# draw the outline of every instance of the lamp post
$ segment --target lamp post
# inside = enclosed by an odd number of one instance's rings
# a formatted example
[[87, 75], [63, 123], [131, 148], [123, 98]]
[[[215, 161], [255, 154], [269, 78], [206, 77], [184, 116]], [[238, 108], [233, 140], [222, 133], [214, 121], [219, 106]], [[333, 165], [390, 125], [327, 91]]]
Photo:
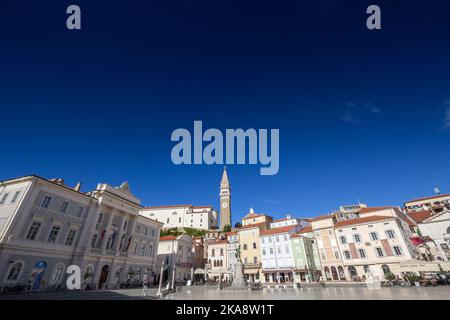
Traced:
[[162, 264], [161, 267], [160, 274], [159, 285], [157, 293], [157, 297], [162, 297], [161, 286], [162, 288], [162, 279], [164, 266]]

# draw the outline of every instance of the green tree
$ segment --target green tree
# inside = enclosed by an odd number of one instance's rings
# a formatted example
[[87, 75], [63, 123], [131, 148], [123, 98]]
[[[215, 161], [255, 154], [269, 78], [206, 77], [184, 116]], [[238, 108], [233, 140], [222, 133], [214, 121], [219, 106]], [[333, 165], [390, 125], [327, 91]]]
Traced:
[[224, 226], [223, 231], [224, 232], [231, 232], [231, 226], [227, 224], [227, 225]]
[[235, 228], [241, 228], [242, 226], [243, 225], [239, 222], [238, 221], [235, 225]]

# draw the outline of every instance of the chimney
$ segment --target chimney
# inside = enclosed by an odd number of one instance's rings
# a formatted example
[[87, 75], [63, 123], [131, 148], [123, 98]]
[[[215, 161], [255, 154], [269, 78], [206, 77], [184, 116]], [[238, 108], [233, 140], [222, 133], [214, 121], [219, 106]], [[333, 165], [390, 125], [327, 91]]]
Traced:
[[74, 188], [74, 190], [80, 192], [81, 188], [81, 182], [79, 182], [79, 184], [78, 182]]
[[251, 206], [249, 214], [250, 213], [254, 213], [254, 210]]

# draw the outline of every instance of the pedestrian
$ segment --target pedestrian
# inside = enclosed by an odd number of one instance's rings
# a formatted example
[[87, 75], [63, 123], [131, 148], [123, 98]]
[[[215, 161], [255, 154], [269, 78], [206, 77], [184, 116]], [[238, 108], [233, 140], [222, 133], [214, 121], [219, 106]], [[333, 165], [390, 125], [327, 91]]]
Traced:
[[148, 289], [147, 284], [148, 286], [147, 280], [144, 280], [143, 285], [142, 295], [145, 297], [146, 295], [146, 290]]

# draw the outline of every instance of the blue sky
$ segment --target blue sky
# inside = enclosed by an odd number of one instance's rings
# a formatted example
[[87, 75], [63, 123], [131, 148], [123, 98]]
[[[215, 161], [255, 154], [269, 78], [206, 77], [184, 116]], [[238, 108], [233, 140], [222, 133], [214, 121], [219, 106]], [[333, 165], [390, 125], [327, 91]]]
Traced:
[[[370, 205], [400, 205], [407, 199], [431, 195], [436, 185], [444, 192], [450, 192], [448, 161], [450, 154], [450, 7], [449, 1], [432, 0], [425, 5], [411, 1], [377, 1], [382, 11], [382, 31], [368, 31], [365, 27], [365, 10], [372, 1], [211, 1], [131, 1], [116, 3], [108, 1], [55, 1], [40, 0], [26, 5], [12, 1], [3, 1], [0, 14], [0, 104], [2, 131], [0, 179], [35, 173], [45, 177], [63, 177], [71, 186], [81, 180], [85, 191], [95, 188], [97, 181], [117, 185], [128, 179], [133, 192], [147, 205], [186, 203], [218, 205], [218, 189], [223, 166], [175, 166], [170, 160], [170, 133], [177, 128], [193, 129], [193, 120], [202, 120], [205, 128], [280, 128], [280, 170], [277, 176], [259, 176], [259, 165], [227, 166], [232, 188], [232, 209], [234, 223], [248, 212], [249, 207], [279, 217], [288, 214], [309, 217], [335, 210], [340, 205], [364, 202]], [[73, 32], [65, 29], [66, 7], [73, 3], [80, 5], [82, 12], [82, 30]]]

